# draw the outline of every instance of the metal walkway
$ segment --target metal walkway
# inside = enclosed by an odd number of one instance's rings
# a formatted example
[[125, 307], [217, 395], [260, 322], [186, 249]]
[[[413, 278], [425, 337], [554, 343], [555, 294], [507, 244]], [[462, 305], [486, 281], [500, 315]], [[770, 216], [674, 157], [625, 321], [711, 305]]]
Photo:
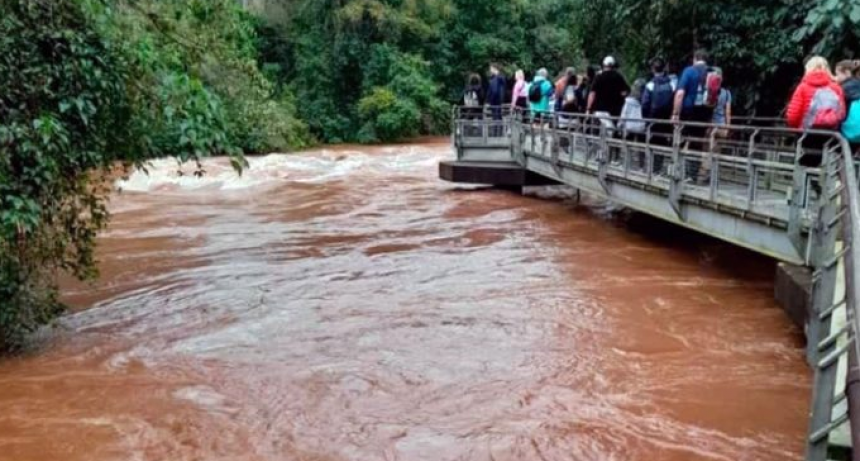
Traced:
[[[747, 248], [782, 261], [813, 268], [812, 311], [807, 326], [808, 358], [815, 371], [806, 460], [813, 461], [832, 459], [860, 459], [860, 450], [851, 452], [851, 443], [860, 443], [860, 372], [856, 366], [860, 348], [855, 338], [860, 328], [856, 307], [860, 294], [857, 271], [860, 267], [860, 195], [856, 167], [848, 144], [840, 135], [828, 132], [802, 132], [775, 126], [774, 121], [739, 120], [740, 124], [721, 128], [708, 124], [676, 123], [654, 120], [637, 121], [577, 114], [545, 114], [535, 121], [530, 114], [504, 107], [496, 120], [490, 110], [458, 108], [454, 112], [453, 137], [457, 160], [439, 171], [480, 166], [514, 169], [612, 200], [625, 206]], [[459, 182], [464, 178], [443, 174], [447, 179]], [[493, 183], [478, 173], [481, 182]]]

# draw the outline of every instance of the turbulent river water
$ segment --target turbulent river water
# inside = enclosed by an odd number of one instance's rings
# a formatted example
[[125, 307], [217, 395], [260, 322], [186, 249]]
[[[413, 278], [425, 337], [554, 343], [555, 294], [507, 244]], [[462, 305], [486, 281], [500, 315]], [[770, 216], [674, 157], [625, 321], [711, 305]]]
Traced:
[[300, 154], [257, 157], [240, 179], [222, 159], [206, 162], [207, 177], [178, 176], [176, 162], [163, 161], [117, 185], [124, 191], [111, 201], [115, 220], [100, 240], [101, 280], [95, 285], [66, 284], [64, 298], [75, 308], [33, 354], [0, 362], [0, 459], [20, 461], [189, 460], [401, 461], [474, 460], [786, 460], [802, 454], [810, 386], [800, 335], [772, 300], [773, 262], [640, 216], [620, 213], [593, 201], [577, 206], [564, 188], [542, 189], [530, 195], [446, 184], [436, 178], [436, 162], [452, 155], [444, 140], [399, 146], [324, 149]]

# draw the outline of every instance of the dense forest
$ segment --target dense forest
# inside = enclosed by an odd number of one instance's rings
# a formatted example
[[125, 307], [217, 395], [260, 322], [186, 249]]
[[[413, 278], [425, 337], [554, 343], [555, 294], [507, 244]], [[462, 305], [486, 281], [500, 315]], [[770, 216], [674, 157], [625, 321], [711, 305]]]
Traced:
[[681, 66], [697, 47], [707, 47], [726, 74], [726, 84], [737, 92], [741, 111], [766, 115], [777, 114], [799, 75], [804, 57], [816, 52], [832, 59], [853, 57], [859, 50], [860, 0], [329, 0], [257, 0], [251, 12], [235, 0], [0, 0], [0, 349], [20, 348], [27, 334], [55, 318], [63, 309], [57, 298], [56, 277], [63, 272], [85, 279], [95, 276], [94, 246], [97, 233], [108, 224], [109, 177], [146, 166], [146, 160], [170, 155], [182, 162], [197, 162], [209, 155], [228, 155], [239, 172], [244, 166], [243, 154], [291, 150], [319, 142], [381, 142], [447, 131], [451, 104], [457, 100], [468, 72], [486, 73], [489, 62], [497, 62], [508, 72], [546, 67], [554, 72], [571, 65], [580, 69], [610, 53], [619, 58], [629, 78], [642, 74], [649, 58], [659, 55]]

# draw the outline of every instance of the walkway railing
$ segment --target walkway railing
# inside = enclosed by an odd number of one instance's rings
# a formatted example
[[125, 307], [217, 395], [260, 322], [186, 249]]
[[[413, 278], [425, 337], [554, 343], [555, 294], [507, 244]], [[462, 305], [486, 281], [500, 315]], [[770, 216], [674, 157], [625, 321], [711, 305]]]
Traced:
[[[833, 449], [853, 438], [854, 446], [860, 443], [860, 372], [857, 368], [860, 344], [856, 339], [860, 326], [856, 303], [860, 302], [860, 190], [857, 169], [848, 144], [839, 134], [823, 131], [802, 132], [783, 127], [778, 119], [735, 119], [732, 126], [660, 120], [631, 120], [582, 114], [550, 113], [535, 117], [514, 107], [479, 109], [455, 108], [453, 127], [458, 159], [471, 160], [473, 151], [493, 151], [484, 158], [505, 158], [530, 170], [576, 187], [588, 189], [597, 179], [597, 192], [624, 203], [615, 188], [622, 184], [628, 190], [640, 190], [638, 206], [647, 207], [643, 194], [668, 203], [677, 215], [676, 222], [686, 222], [689, 205], [754, 222], [776, 233], [762, 235], [789, 237], [793, 250], [763, 240], [751, 246], [749, 237], [736, 242], [778, 258], [809, 266], [814, 269], [812, 299], [813, 311], [808, 323], [809, 359], [815, 370], [815, 377], [806, 460], [821, 461], [839, 456]], [[700, 218], [693, 227], [727, 239], [738, 229], [718, 228], [738, 221]], [[853, 460], [860, 461], [860, 450], [853, 451]], [[846, 429], [849, 418], [855, 430]]]
[[[809, 323], [810, 358], [815, 370], [809, 437], [806, 456], [807, 460], [826, 460], [840, 457], [840, 453], [833, 453], [832, 437], [843, 437], [841, 444], [860, 448], [860, 371], [857, 360], [860, 355], [860, 342], [856, 339], [860, 328], [860, 318], [857, 314], [857, 304], [860, 299], [860, 284], [857, 271], [860, 267], [860, 191], [858, 188], [857, 169], [849, 146], [843, 138], [828, 147], [824, 161], [826, 193], [820, 202], [818, 219], [814, 236], [815, 254], [813, 284], [813, 298], [814, 316]], [[852, 459], [860, 460], [860, 450], [853, 450]], [[844, 423], [850, 419], [847, 433]]]

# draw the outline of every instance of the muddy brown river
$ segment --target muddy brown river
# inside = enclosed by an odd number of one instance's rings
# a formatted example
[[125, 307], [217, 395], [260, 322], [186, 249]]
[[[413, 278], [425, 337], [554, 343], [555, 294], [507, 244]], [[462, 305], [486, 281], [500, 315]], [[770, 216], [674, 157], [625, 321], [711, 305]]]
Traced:
[[175, 161], [156, 161], [148, 177], [140, 172], [119, 185], [124, 191], [111, 202], [115, 221], [100, 240], [101, 280], [95, 285], [66, 284], [64, 297], [75, 308], [31, 355], [0, 362], [0, 459], [17, 461], [198, 460], [298, 461], [763, 460], [799, 459], [802, 454], [811, 377], [804, 363], [802, 337], [772, 300], [774, 262], [738, 249], [591, 200], [577, 206], [565, 188], [539, 189], [525, 196], [495, 190], [446, 184], [437, 179], [436, 162], [453, 155], [445, 140], [401, 146], [322, 149], [306, 153], [252, 158], [250, 170], [239, 179], [223, 160], [209, 160], [205, 179], [177, 175]]

